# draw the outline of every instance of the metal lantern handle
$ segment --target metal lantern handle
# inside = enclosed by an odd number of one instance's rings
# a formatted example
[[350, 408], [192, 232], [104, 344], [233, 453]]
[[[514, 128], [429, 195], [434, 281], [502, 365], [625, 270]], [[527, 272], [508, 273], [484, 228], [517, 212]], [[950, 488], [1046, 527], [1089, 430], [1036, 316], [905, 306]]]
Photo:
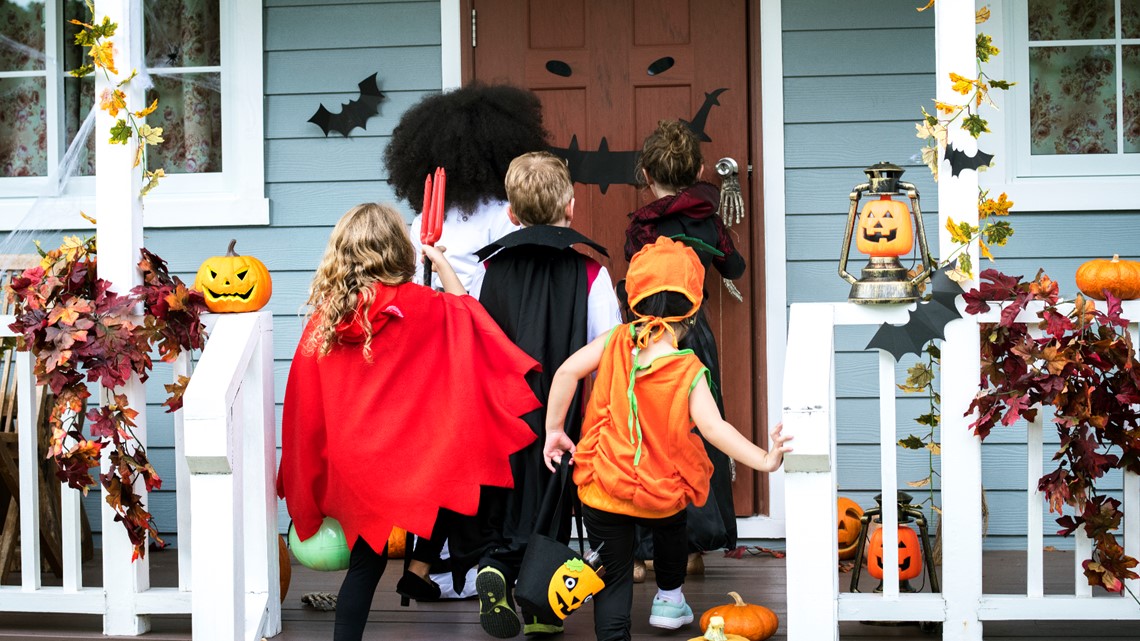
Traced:
[[863, 183], [855, 186], [850, 194], [850, 206], [847, 220], [846, 231], [844, 236], [839, 265], [839, 275], [850, 284], [854, 285], [858, 280], [847, 271], [848, 256], [851, 244], [851, 239], [853, 234], [858, 204], [861, 194], [870, 190], [870, 183]]
[[930, 277], [937, 268], [935, 261], [931, 257], [925, 232], [923, 218], [919, 203], [919, 194], [917, 188], [913, 184], [900, 181], [897, 186], [904, 191], [910, 200], [916, 228], [923, 268], [908, 282], [915, 286]]

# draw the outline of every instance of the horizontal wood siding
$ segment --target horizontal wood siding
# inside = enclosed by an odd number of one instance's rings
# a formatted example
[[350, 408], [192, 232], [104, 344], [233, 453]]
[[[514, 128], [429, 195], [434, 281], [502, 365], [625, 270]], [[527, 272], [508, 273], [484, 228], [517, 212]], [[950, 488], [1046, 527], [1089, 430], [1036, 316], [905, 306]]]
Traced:
[[[327, 3], [316, 0], [265, 0], [265, 129], [266, 195], [270, 200], [270, 226], [146, 230], [145, 245], [168, 261], [171, 270], [190, 283], [200, 263], [210, 256], [223, 255], [230, 238], [238, 239], [237, 252], [259, 257], [273, 274], [274, 293], [267, 307], [275, 314], [274, 366], [278, 423], [290, 361], [301, 332], [301, 313], [311, 279], [321, 257], [333, 223], [352, 206], [369, 200], [396, 204], [410, 222], [413, 213], [402, 203], [395, 203], [381, 155], [394, 127], [407, 107], [441, 88], [440, 18], [438, 1], [339, 0]], [[160, 364], [147, 384], [150, 455], [164, 482], [164, 489], [151, 494], [150, 505], [163, 535], [172, 535], [175, 526], [173, 420], [158, 404], [166, 396], [162, 386], [170, 381], [170, 368]], [[374, 72], [386, 97], [365, 130], [355, 129], [347, 139], [334, 132], [326, 138], [318, 126], [307, 121], [321, 104], [334, 113], [358, 95], [357, 84]], [[98, 497], [94, 492], [85, 503], [94, 527], [99, 528]], [[282, 530], [289, 523], [283, 502], [279, 511]], [[57, 240], [52, 236], [41, 236], [46, 247]]]
[[[865, 179], [862, 168], [880, 161], [892, 161], [907, 170], [903, 178], [919, 187], [931, 247], [937, 247], [936, 183], [919, 159], [921, 141], [914, 136], [921, 105], [932, 111], [935, 82], [933, 11], [915, 12], [922, 3], [891, 0], [801, 0], [783, 2], [784, 109], [788, 303], [845, 300], [849, 287], [836, 273], [851, 188]], [[1075, 295], [1074, 272], [1083, 261], [1117, 252], [1135, 258], [1140, 230], [1140, 214], [1134, 211], [1063, 213], [1018, 211], [1009, 218], [1016, 232], [1007, 246], [994, 249], [999, 261], [982, 265], [1031, 279], [1042, 266], [1061, 286], [1063, 295]], [[836, 331], [840, 493], [870, 507], [879, 489], [877, 355], [863, 350], [876, 328], [846, 326]], [[1025, 430], [1022, 424], [996, 430], [984, 443], [984, 484], [990, 512], [987, 549], [1025, 547]], [[925, 398], [899, 393], [897, 429], [900, 437], [923, 433], [913, 418], [928, 411]], [[928, 453], [899, 449], [899, 484], [927, 476]], [[1056, 515], [1045, 512], [1046, 545], [1071, 548], [1070, 540], [1054, 536]], [[1046, 472], [1059, 438], [1048, 422], [1044, 427]], [[1106, 478], [1104, 486], [1109, 493], [1121, 488], [1120, 474]], [[911, 355], [895, 369], [900, 383], [915, 358]], [[853, 251], [849, 270], [855, 274], [865, 259]], [[903, 487], [918, 499], [929, 498], [929, 490]], [[988, 149], [985, 135], [980, 147]]]

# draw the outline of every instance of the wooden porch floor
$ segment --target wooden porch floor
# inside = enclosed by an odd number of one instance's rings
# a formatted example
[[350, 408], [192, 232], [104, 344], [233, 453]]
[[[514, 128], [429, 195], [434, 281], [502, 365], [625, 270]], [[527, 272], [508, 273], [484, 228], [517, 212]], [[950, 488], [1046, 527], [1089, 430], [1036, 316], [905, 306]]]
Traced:
[[[400, 639], [407, 641], [450, 640], [491, 641], [478, 624], [478, 604], [474, 600], [416, 604], [401, 609], [394, 586], [399, 574], [399, 561], [391, 562], [375, 597], [365, 641]], [[731, 559], [718, 553], [706, 555], [706, 574], [689, 578], [684, 591], [697, 616], [711, 606], [728, 602], [727, 591], [736, 590], [748, 601], [774, 609], [782, 623], [775, 639], [785, 639], [785, 561], [765, 555]], [[301, 595], [314, 591], [336, 592], [343, 574], [311, 571], [293, 562], [291, 585], [283, 607], [283, 631], [275, 641], [309, 641], [331, 638], [334, 614], [301, 606]], [[1027, 623], [987, 623], [985, 639], [1036, 639], [1042, 641], [1085, 641], [1089, 639], [1139, 639], [1140, 627], [1136, 622], [1033, 622]], [[42, 614], [0, 613], [0, 639], [90, 641], [112, 638], [101, 636], [101, 618], [91, 615], [46, 616]], [[1024, 589], [1024, 553], [1013, 552], [988, 552], [985, 556], [987, 593], [1014, 593]], [[648, 581], [635, 587], [633, 639], [685, 641], [699, 635], [696, 624], [671, 633], [648, 626], [648, 607], [655, 590], [651, 573]], [[883, 627], [846, 622], [841, 625], [841, 638], [862, 641], [936, 640], [940, 635], [921, 632], [917, 626]], [[1072, 553], [1046, 553], [1046, 594], [1058, 594], [1072, 590]], [[189, 616], [154, 616], [151, 632], [140, 638], [152, 641], [186, 641], [190, 639]], [[570, 619], [561, 641], [584, 641], [592, 638], [592, 607], [588, 604]], [[174, 585], [176, 555], [169, 551], [152, 554], [153, 586]], [[97, 559], [84, 568], [94, 582], [100, 573]], [[872, 591], [875, 582], [864, 573], [863, 591]], [[850, 574], [840, 574], [841, 589], [847, 590]], [[45, 575], [45, 584], [53, 578]]]

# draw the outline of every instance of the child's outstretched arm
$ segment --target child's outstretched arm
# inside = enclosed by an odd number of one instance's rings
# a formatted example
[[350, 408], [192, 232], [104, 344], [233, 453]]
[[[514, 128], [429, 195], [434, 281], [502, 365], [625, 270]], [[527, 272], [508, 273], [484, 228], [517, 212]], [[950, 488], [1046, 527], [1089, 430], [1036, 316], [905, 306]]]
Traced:
[[609, 336], [606, 334], [597, 338], [571, 355], [558, 369], [553, 377], [547, 403], [546, 430], [546, 440], [543, 452], [544, 462], [550, 471], [555, 471], [552, 461], [557, 462], [567, 452], [573, 455], [576, 446], [565, 433], [564, 428], [567, 413], [579, 380], [597, 370]]
[[432, 261], [432, 270], [438, 274], [444, 291], [451, 294], [460, 295], [465, 295], [467, 292], [453, 268], [447, 260], [443, 252], [447, 248], [424, 245], [421, 249], [423, 254]]
[[751, 442], [722, 418], [706, 379], [702, 376], [690, 394], [689, 401], [690, 414], [704, 438], [715, 447], [737, 461], [758, 471], [771, 472], [779, 469], [785, 452], [792, 450], [784, 445], [793, 437], [782, 435], [782, 423], [776, 425], [770, 434], [771, 438], [771, 450], [767, 451]]

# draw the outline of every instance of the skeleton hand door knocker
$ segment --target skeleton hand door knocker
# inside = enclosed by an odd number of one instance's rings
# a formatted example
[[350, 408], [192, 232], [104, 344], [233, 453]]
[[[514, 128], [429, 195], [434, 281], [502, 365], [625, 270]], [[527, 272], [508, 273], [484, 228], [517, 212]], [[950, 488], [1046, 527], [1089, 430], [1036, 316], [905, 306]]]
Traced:
[[[726, 157], [719, 160], [714, 167], [721, 178], [721, 185], [718, 212], [726, 228], [743, 221], [745, 214], [744, 204], [738, 175], [739, 171], [738, 165], [735, 160], [730, 157]], [[726, 288], [733, 297], [743, 303], [743, 298], [740, 292], [728, 278], [722, 278]]]

